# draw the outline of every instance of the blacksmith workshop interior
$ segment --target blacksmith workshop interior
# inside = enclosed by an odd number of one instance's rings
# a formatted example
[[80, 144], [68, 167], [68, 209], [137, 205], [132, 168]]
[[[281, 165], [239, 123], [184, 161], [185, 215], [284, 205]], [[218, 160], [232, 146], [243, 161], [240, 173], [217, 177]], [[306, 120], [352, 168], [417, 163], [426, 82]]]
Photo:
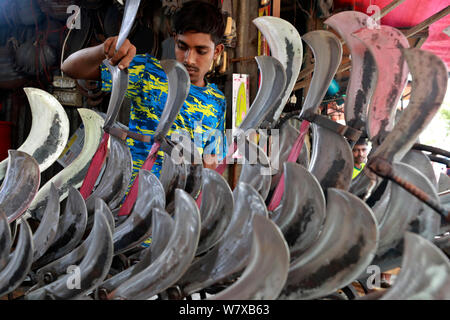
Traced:
[[274, 315], [279, 311], [268, 302], [252, 304], [242, 310], [197, 308], [187, 304], [188, 300], [311, 300], [450, 300], [450, 0], [0, 0], [0, 301], [27, 300], [172, 300], [182, 304], [168, 311], [176, 315], [198, 315], [214, 317], [214, 313]]

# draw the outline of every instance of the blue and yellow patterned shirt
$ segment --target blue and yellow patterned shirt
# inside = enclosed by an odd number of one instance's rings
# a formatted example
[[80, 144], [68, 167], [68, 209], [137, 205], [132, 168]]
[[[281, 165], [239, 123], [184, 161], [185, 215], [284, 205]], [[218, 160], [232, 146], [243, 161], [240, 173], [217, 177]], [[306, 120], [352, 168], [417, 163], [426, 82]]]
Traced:
[[[149, 144], [128, 138], [127, 143], [130, 148], [133, 160], [133, 180], [147, 157], [153, 143], [153, 135], [157, 127], [166, 102], [168, 90], [167, 79], [158, 59], [147, 54], [135, 55], [128, 69], [129, 75], [129, 83], [126, 95], [131, 101], [130, 117], [128, 126], [130, 131], [152, 136]], [[187, 131], [200, 153], [218, 154], [219, 159], [225, 156], [225, 118], [226, 104], [224, 95], [215, 84], [207, 83], [206, 87], [199, 87], [191, 84], [189, 93], [168, 135], [169, 136], [174, 132]], [[111, 91], [112, 82], [110, 74], [106, 66], [101, 64], [102, 91]], [[162, 165], [163, 153], [160, 151], [153, 167], [152, 172], [159, 177], [159, 173]]]

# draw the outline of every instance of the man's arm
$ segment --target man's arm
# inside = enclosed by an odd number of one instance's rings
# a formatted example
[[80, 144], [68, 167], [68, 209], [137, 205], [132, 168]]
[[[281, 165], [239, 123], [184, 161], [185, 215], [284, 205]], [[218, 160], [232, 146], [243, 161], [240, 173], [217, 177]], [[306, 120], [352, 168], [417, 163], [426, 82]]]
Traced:
[[100, 80], [101, 78], [100, 66], [104, 59], [109, 59], [111, 64], [115, 65], [119, 64], [119, 68], [122, 69], [127, 68], [136, 54], [136, 47], [130, 43], [127, 38], [121, 47], [116, 53], [115, 48], [117, 40], [117, 36], [109, 38], [102, 44], [93, 47], [82, 49], [70, 55], [64, 62], [61, 68], [62, 72], [75, 79]]

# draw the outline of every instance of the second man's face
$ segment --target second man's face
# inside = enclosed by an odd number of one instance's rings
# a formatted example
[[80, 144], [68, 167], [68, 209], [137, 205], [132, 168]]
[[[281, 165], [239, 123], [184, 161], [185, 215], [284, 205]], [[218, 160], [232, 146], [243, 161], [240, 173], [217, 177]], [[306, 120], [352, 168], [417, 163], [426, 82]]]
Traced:
[[366, 145], [355, 145], [353, 148], [352, 152], [353, 152], [354, 161], [356, 164], [365, 163], [367, 160], [368, 146]]
[[184, 64], [190, 76], [191, 83], [197, 86], [205, 86], [204, 77], [209, 70], [213, 60], [219, 55], [223, 49], [223, 45], [216, 46], [212, 40], [210, 34], [189, 31], [175, 36], [175, 54], [177, 61]]

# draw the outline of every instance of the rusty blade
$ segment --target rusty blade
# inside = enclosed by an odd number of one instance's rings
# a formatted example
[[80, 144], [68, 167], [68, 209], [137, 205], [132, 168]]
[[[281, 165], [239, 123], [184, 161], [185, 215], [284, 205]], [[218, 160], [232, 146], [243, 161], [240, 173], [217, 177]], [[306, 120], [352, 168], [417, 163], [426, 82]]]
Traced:
[[269, 125], [277, 121], [282, 112], [287, 101], [290, 97], [294, 86], [297, 80], [303, 60], [303, 47], [300, 35], [295, 27], [287, 21], [280, 18], [269, 16], [264, 16], [253, 19], [253, 23], [264, 36], [268, 43], [271, 51], [271, 55], [279, 61], [284, 67], [286, 75], [286, 86], [284, 91], [281, 95], [280, 100], [276, 103], [276, 107], [262, 120]]
[[30, 205], [37, 194], [40, 182], [40, 173], [39, 166], [36, 160], [25, 152], [13, 150], [8, 150], [8, 165], [5, 178], [0, 188], [0, 210], [6, 214], [9, 224], [21, 216]]
[[388, 134], [383, 142], [373, 153], [372, 157], [378, 156], [391, 162], [400, 160], [411, 148], [420, 134], [426, 127], [432, 119], [440, 107], [444, 98], [447, 88], [448, 75], [446, 66], [442, 60], [432, 53], [418, 49], [413, 48], [402, 50], [412, 76], [411, 96], [408, 106], [401, 116], [400, 120], [396, 124], [394, 129]]
[[[112, 263], [113, 253], [113, 249], [112, 234], [107, 217], [104, 213], [96, 211], [94, 225], [90, 235], [91, 239], [86, 254], [82, 259], [80, 264], [68, 269], [69, 274], [63, 276], [57, 280], [45, 286], [30, 292], [23, 297], [27, 300], [62, 300], [73, 299], [81, 297], [97, 287], [103, 280], [106, 276]], [[76, 273], [79, 277], [76, 286], [73, 279]], [[105, 203], [101, 208], [109, 210]], [[100, 202], [104, 201], [98, 198]]]
[[98, 289], [108, 294], [131, 277], [137, 274], [149, 266], [154, 261], [157, 259], [166, 247], [174, 229], [174, 220], [162, 208], [155, 207], [152, 211], [152, 242], [150, 247], [145, 249], [141, 254], [141, 260], [136, 264], [130, 267], [108, 279], [101, 284]]
[[[86, 239], [77, 247], [65, 255], [38, 269], [36, 273], [39, 287], [49, 283], [50, 283], [62, 276], [67, 274], [67, 268], [72, 265], [79, 265], [88, 251], [92, 241], [96, 235], [92, 228], [91, 231]], [[107, 221], [110, 232], [114, 230], [114, 219], [111, 212], [105, 202], [99, 198], [98, 198], [94, 215], [94, 219], [99, 215], [103, 215]], [[95, 219], [93, 224], [95, 225]]]
[[146, 239], [151, 233], [152, 210], [154, 207], [165, 208], [165, 193], [162, 185], [156, 176], [150, 171], [144, 169], [140, 169], [139, 172], [140, 177], [139, 182], [139, 191], [135, 206], [132, 212], [125, 221], [116, 228], [113, 235], [114, 249], [114, 254], [116, 255], [125, 251], [133, 247]]
[[306, 168], [296, 163], [284, 162], [285, 182], [286, 188], [280, 205], [273, 213], [271, 218], [281, 229], [289, 247], [291, 260], [299, 256], [317, 240], [325, 218], [325, 210], [326, 206], [324, 194], [318, 181]]
[[8, 261], [9, 253], [10, 253], [12, 237], [11, 236], [11, 230], [9, 225], [7, 221], [6, 215], [1, 211], [0, 212], [0, 271], [5, 267]]
[[20, 228], [18, 241], [14, 251], [11, 256], [6, 266], [0, 272], [0, 296], [2, 296], [13, 291], [23, 282], [31, 268], [33, 253], [33, 246], [31, 230], [26, 220], [20, 220]]
[[450, 299], [450, 265], [449, 260], [441, 250], [432, 243], [420, 236], [410, 232], [406, 232], [404, 236], [405, 249], [402, 261], [401, 270], [392, 287], [382, 296], [382, 300], [403, 300], [407, 299], [418, 300], [446, 300]]
[[69, 192], [65, 207], [64, 212], [60, 217], [57, 228], [57, 232], [51, 246], [43, 256], [33, 263], [32, 270], [39, 268], [63, 256], [68, 253], [77, 246], [82, 239], [86, 229], [88, 216], [85, 202], [79, 191], [72, 187], [69, 187]]
[[108, 296], [109, 299], [148, 299], [171, 286], [182, 276], [189, 266], [195, 254], [199, 238], [200, 230], [200, 215], [196, 204], [193, 198], [183, 190], [177, 189], [175, 196], [176, 203], [174, 217], [175, 223], [174, 230], [165, 249], [161, 254], [151, 265], [132, 277], [122, 284]]
[[253, 222], [253, 237], [251, 251], [248, 264], [243, 273], [236, 282], [210, 299], [211, 300], [269, 300], [276, 299], [280, 293], [284, 285], [287, 278], [289, 267], [289, 249], [281, 231], [274, 223], [264, 216], [255, 215]]
[[204, 288], [206, 288], [242, 270], [247, 263], [251, 244], [252, 220], [254, 215], [262, 215], [267, 217], [267, 210], [263, 200], [257, 191], [249, 185], [240, 181], [233, 192], [235, 203], [232, 218], [228, 227], [220, 242], [204, 255], [195, 260], [183, 276], [177, 283], [181, 290], [183, 295], [188, 295]]
[[357, 38], [362, 41], [370, 51], [375, 61], [378, 75], [376, 85], [368, 109], [366, 129], [369, 139], [377, 146], [384, 140], [387, 133], [391, 131], [394, 125], [394, 116], [397, 104], [404, 89], [407, 81], [408, 69], [401, 49], [409, 47], [408, 39], [399, 30], [392, 27], [383, 25], [378, 28], [364, 28], [352, 34]]
[[50, 190], [49, 196], [45, 210], [42, 218], [37, 229], [33, 234], [33, 245], [34, 243], [33, 263], [45, 253], [52, 243], [57, 233], [58, 222], [60, 215], [60, 211], [59, 196], [58, 191], [52, 183]]
[[[344, 111], [345, 121], [347, 125], [359, 130], [365, 130], [367, 111], [370, 100], [377, 81], [377, 71], [374, 59], [369, 49], [360, 41], [351, 35], [362, 28], [367, 27], [368, 23], [372, 18], [362, 12], [354, 11], [344, 11], [333, 15], [323, 22], [332, 27], [344, 40], [350, 51], [351, 59], [351, 70], [346, 92]], [[372, 19], [372, 25], [376, 24]]]
[[338, 38], [331, 32], [323, 30], [315, 30], [305, 34], [302, 38], [308, 45], [311, 49], [313, 53], [315, 61], [314, 68], [314, 72], [304, 104], [300, 113], [300, 118], [307, 118], [315, 114], [328, 88], [340, 64], [342, 57], [342, 46]]
[[[270, 190], [271, 178], [271, 169], [270, 162], [264, 150], [254, 143], [244, 137], [240, 137], [238, 140], [238, 148], [239, 152], [243, 157], [243, 162], [241, 172], [239, 178], [239, 182], [247, 183], [257, 190], [263, 199], [264, 200], [266, 199]], [[261, 142], [267, 138], [261, 134], [259, 143], [261, 146]]]
[[429, 159], [422, 151], [410, 149], [406, 154], [401, 160], [401, 162], [408, 164], [414, 167], [427, 177], [427, 178], [431, 183], [432, 185], [437, 187], [437, 182], [433, 167]]
[[343, 190], [329, 188], [327, 198], [327, 214], [324, 226], [318, 240], [301, 256], [291, 263], [288, 278], [280, 299], [312, 299], [325, 296], [351, 283], [358, 275], [362, 273], [372, 260], [377, 247], [378, 237], [377, 223], [371, 210], [364, 202], [355, 196]]
[[91, 195], [86, 200], [86, 204], [88, 212], [93, 212], [95, 208], [95, 198], [102, 198], [108, 205], [112, 209], [117, 208], [124, 196], [132, 174], [132, 159], [130, 150], [125, 142], [112, 135], [109, 140], [109, 153], [104, 172], [98, 185]]
[[344, 137], [326, 128], [321, 127], [312, 123], [313, 134], [312, 151], [311, 161], [308, 169], [318, 180], [324, 191], [330, 188], [336, 188], [346, 190], [350, 187], [353, 169], [353, 155], [349, 144]]
[[232, 192], [227, 182], [220, 174], [213, 170], [203, 168], [202, 179], [202, 199], [200, 208], [201, 224], [200, 238], [196, 254], [199, 255], [205, 252], [216, 244], [222, 237], [232, 217], [234, 201]]
[[260, 83], [257, 94], [250, 107], [248, 112], [239, 126], [239, 129], [243, 130], [244, 132], [250, 129], [258, 129], [261, 123], [274, 109], [280, 106], [276, 103], [280, 100], [281, 95], [284, 91], [286, 86], [286, 73], [284, 68], [280, 61], [278, 61], [275, 57], [269, 56], [257, 56], [255, 58], [259, 68], [261, 77]]

